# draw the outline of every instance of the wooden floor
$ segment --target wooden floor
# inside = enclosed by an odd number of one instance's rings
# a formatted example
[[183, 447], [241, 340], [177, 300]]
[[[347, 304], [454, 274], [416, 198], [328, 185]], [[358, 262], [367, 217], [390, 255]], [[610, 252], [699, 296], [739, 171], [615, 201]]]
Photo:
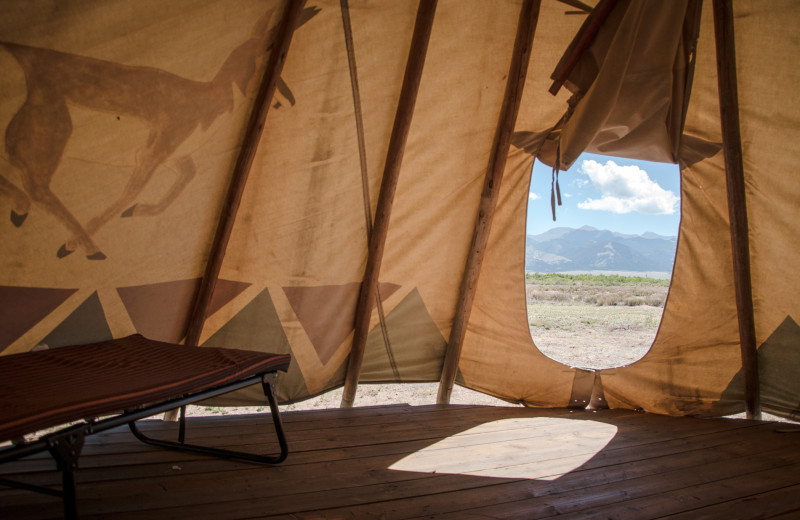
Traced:
[[[123, 428], [88, 439], [77, 475], [79, 508], [82, 518], [213, 519], [244, 518], [326, 519], [331, 518], [443, 518], [465, 520], [495, 518], [724, 518], [800, 518], [800, 433], [794, 425], [738, 420], [674, 418], [624, 411], [581, 411], [461, 406], [399, 406], [282, 413], [292, 452], [281, 466], [267, 467], [153, 449], [138, 442]], [[191, 418], [187, 441], [270, 450], [273, 437], [268, 417], [222, 416]], [[59, 517], [62, 508], [58, 499], [21, 490], [0, 488], [0, 519]], [[33, 483], [57, 486], [60, 480], [48, 455], [0, 466], [0, 473]], [[148, 420], [142, 428], [154, 434], [174, 429], [176, 425]]]

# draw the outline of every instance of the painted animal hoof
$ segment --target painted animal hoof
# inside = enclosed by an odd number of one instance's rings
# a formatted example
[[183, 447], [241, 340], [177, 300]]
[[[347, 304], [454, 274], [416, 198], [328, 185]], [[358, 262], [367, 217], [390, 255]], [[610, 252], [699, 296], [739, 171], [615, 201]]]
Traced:
[[107, 257], [100, 251], [97, 252], [91, 255], [87, 255], [87, 259], [92, 260], [105, 260]]
[[57, 257], [59, 258], [63, 258], [67, 256], [73, 252], [73, 250], [69, 250], [66, 248], [66, 244], [62, 244], [57, 253]]
[[19, 227], [23, 224], [26, 219], [28, 215], [28, 213], [27, 212], [23, 214], [19, 214], [12, 210], [11, 213], [11, 221], [15, 227]]
[[122, 213], [120, 217], [132, 217], [134, 214], [135, 209], [137, 206], [137, 204], [135, 204], [129, 208]]

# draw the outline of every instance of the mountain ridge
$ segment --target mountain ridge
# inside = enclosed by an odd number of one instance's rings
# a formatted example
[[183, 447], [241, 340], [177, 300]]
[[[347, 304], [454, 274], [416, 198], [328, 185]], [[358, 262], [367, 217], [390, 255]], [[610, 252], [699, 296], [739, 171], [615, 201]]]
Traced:
[[580, 228], [557, 227], [537, 235], [526, 235], [525, 271], [540, 272], [587, 271], [601, 270], [645, 272], [652, 271], [668, 272], [672, 270], [677, 242], [677, 237], [660, 235], [652, 232], [647, 232], [640, 235], [618, 233], [610, 230], [601, 230], [587, 225]]

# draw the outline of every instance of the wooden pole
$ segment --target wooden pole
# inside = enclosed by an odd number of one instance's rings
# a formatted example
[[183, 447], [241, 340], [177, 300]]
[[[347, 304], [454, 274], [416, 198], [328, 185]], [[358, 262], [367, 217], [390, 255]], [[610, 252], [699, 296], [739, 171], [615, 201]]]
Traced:
[[750, 268], [749, 243], [745, 186], [740, 129], [733, 16], [733, 10], [730, 0], [714, 0], [713, 7], [716, 45], [719, 97], [727, 187], [736, 298], [745, 389], [746, 414], [748, 418], [761, 419], [757, 348]]
[[274, 45], [268, 60], [249, 120], [241, 150], [238, 156], [220, 217], [204, 274], [194, 304], [187, 329], [185, 345], [198, 345], [207, 312], [214, 290], [253, 160], [255, 156], [272, 99], [282, 70], [297, 21], [306, 0], [290, 0], [279, 26]]
[[[238, 156], [218, 223], [205, 271], [195, 298], [187, 327], [185, 345], [198, 346], [207, 311], [213, 294], [249, 173], [258, 145], [269, 109], [298, 19], [306, 0], [290, 0], [280, 24], [251, 113], [241, 150]], [[178, 410], [172, 410], [164, 413], [164, 421], [176, 421]]]
[[[293, 32], [306, 0], [290, 0], [280, 24], [250, 116], [243, 143], [237, 159], [220, 216], [204, 274], [194, 300], [186, 331], [185, 345], [198, 346], [207, 311], [213, 294], [249, 173], [260, 139], [266, 118], [282, 70]], [[164, 421], [176, 421], [179, 410], [170, 410], [163, 415]]]
[[[354, 112], [357, 134], [362, 183], [362, 189], [365, 218], [365, 230], [368, 241], [372, 231], [372, 220], [371, 199], [369, 193], [369, 183], [366, 153], [365, 134], [358, 78], [352, 27], [350, 17], [348, 0], [340, 0], [340, 6], [342, 14], [343, 27], [347, 52], [353, 98]], [[384, 338], [384, 342], [389, 360], [395, 379], [399, 381], [400, 377], [393, 351], [388, 336], [384, 310], [380, 294], [376, 292], [375, 301], [381, 328]]]
[[348, 362], [341, 407], [352, 407], [354, 402], [367, 339], [370, 318], [378, 284], [378, 279], [393, 202], [406, 142], [411, 123], [437, 4], [437, 0], [420, 0], [406, 68], [390, 141], [380, 189], [374, 224], [369, 239], [367, 263], [356, 308], [354, 338]]
[[467, 259], [443, 366], [437, 400], [437, 404], [448, 404], [456, 375], [463, 342], [483, 259], [488, 242], [491, 226], [499, 195], [503, 175], [523, 91], [541, 0], [525, 0], [520, 13], [514, 47], [505, 94], [495, 134], [471, 244]]

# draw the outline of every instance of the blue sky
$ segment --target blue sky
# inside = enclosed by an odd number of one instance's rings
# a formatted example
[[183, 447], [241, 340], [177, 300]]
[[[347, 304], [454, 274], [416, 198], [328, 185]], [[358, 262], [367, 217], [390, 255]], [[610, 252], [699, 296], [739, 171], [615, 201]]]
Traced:
[[680, 217], [680, 178], [678, 165], [634, 160], [589, 154], [582, 154], [568, 171], [562, 171], [558, 177], [563, 205], [555, 207], [557, 221], [553, 222], [550, 200], [552, 168], [536, 161], [529, 193], [527, 221], [527, 234], [533, 235], [542, 233], [555, 227], [568, 227], [577, 228], [585, 225], [627, 234], [641, 234], [649, 231], [668, 236], [677, 236]]

